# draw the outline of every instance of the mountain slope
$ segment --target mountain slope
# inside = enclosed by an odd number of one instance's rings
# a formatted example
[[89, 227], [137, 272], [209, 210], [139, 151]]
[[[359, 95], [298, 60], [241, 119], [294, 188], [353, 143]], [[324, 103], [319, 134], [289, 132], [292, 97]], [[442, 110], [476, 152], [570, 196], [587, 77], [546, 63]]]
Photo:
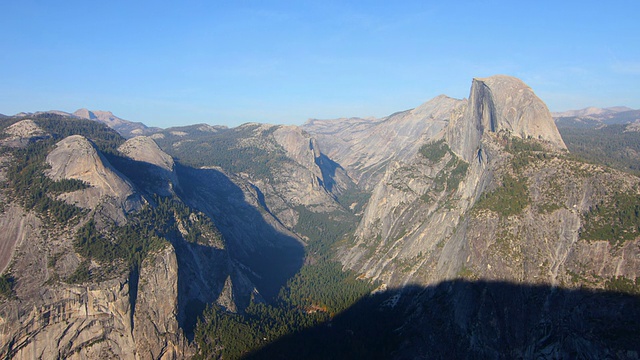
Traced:
[[[9, 357], [154, 358], [162, 354], [178, 358], [187, 357], [195, 351], [185, 336], [193, 332], [197, 317], [208, 304], [216, 303], [230, 311], [240, 311], [253, 299], [260, 301], [261, 297], [251, 279], [269, 278], [266, 274], [234, 257], [226, 247], [242, 250], [243, 243], [237, 241], [227, 242], [208, 215], [188, 206], [174, 193], [162, 198], [146, 185], [168, 180], [148, 180], [165, 174], [174, 161], [146, 139], [126, 141], [100, 124], [59, 115], [43, 114], [19, 125], [30, 131], [16, 131], [20, 117], [6, 123], [9, 134], [21, 141], [6, 143], [2, 150], [3, 161], [0, 172], [7, 185], [2, 192], [3, 209], [0, 221], [7, 226], [0, 239], [3, 248], [2, 267], [6, 269], [1, 280], [10, 279], [10, 287], [0, 300], [0, 315], [4, 325], [0, 335], [1, 353]], [[140, 170], [161, 168], [165, 173], [145, 172], [146, 178], [139, 179]], [[139, 151], [149, 155], [148, 150], [154, 150], [156, 155], [148, 160]]]
[[427, 139], [434, 138], [439, 132], [443, 130], [449, 120], [450, 114], [465, 105], [465, 101], [453, 99], [442, 95], [414, 109], [393, 114], [385, 118], [368, 120], [360, 119], [310, 120], [303, 125], [303, 129], [313, 135], [329, 157], [337, 162], [347, 170], [349, 174], [361, 188], [370, 190], [380, 179], [387, 164], [391, 161], [407, 161]]
[[[625, 230], [631, 239], [619, 244], [601, 239], [586, 240], [584, 232], [593, 218], [587, 216], [596, 204], [614, 206], [614, 198], [637, 199], [638, 179], [618, 172], [569, 159], [564, 154], [564, 143], [558, 141], [557, 130], [549, 131], [550, 116], [526, 90], [513, 93], [511, 89], [522, 89], [519, 81], [512, 80], [515, 86], [490, 86], [510, 80], [500, 77], [495, 81], [474, 81], [467, 111], [449, 124], [447, 141], [430, 141], [409, 161], [391, 166], [375, 189], [351, 244], [345, 244], [342, 258], [345, 265], [394, 287], [409, 283], [428, 284], [461, 276], [477, 279], [505, 280], [531, 283], [570, 284], [573, 278], [570, 274], [578, 274], [584, 284], [594, 266], [585, 258], [596, 258], [601, 265], [596, 273], [602, 280], [621, 275], [635, 280], [640, 265], [627, 257], [638, 242], [634, 218]], [[533, 109], [519, 108], [512, 123], [506, 116], [509, 102], [523, 105], [535, 105]], [[581, 271], [576, 267], [579, 262], [587, 265]], [[603, 280], [592, 283], [604, 286]], [[491, 96], [487, 98], [486, 85]]]

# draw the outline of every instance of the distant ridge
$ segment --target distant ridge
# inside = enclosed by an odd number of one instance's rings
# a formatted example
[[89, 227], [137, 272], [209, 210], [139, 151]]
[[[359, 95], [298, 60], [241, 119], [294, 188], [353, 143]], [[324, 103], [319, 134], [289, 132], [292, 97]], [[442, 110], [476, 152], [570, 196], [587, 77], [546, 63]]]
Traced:
[[103, 123], [117, 131], [125, 137], [130, 138], [142, 135], [148, 135], [160, 131], [160, 128], [151, 128], [140, 122], [134, 122], [122, 119], [116, 116], [110, 111], [94, 110], [90, 110], [83, 108], [74, 112], [72, 115], [82, 118], [97, 121]]
[[[162, 129], [155, 127], [149, 127], [140, 122], [134, 122], [123, 119], [116, 116], [110, 111], [94, 110], [90, 110], [83, 108], [71, 113], [58, 110], [39, 111], [34, 113], [30, 112], [21, 112], [12, 116], [17, 117], [25, 117], [49, 114], [78, 118], [91, 120], [103, 123], [116, 131], [126, 138], [132, 138], [136, 136], [149, 135], [159, 132]], [[9, 116], [0, 114], [0, 118]]]
[[552, 116], [555, 118], [562, 117], [589, 116], [595, 116], [608, 114], [612, 114], [621, 112], [633, 110], [634, 109], [624, 106], [616, 106], [612, 107], [603, 108], [593, 107], [587, 107], [582, 109], [574, 110], [569, 110], [562, 112], [552, 112]]
[[597, 128], [602, 126], [619, 124], [624, 125], [633, 123], [640, 120], [640, 111], [623, 106], [615, 106], [606, 108], [588, 107], [583, 109], [552, 113], [555, 122], [558, 127], [563, 128], [571, 127], [576, 128]]

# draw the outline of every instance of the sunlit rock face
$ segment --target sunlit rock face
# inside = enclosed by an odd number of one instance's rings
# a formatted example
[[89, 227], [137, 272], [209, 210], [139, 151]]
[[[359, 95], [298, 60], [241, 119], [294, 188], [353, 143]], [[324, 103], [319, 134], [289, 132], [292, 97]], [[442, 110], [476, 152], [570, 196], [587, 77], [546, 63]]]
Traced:
[[379, 182], [388, 164], [394, 161], [407, 161], [413, 157], [422, 144], [428, 140], [438, 136], [448, 123], [452, 114], [456, 114], [466, 104], [466, 100], [453, 99], [444, 95], [440, 95], [414, 109], [396, 113], [382, 119], [362, 119], [358, 118], [327, 120], [309, 120], [302, 127], [314, 136], [328, 157], [339, 163], [348, 173], [360, 187], [370, 190]]
[[[546, 107], [521, 80], [505, 76], [473, 80], [469, 102], [451, 110], [442, 145], [449, 148], [436, 160], [417, 151], [408, 160], [391, 162], [380, 180], [373, 189], [371, 197], [351, 243], [343, 247], [340, 257], [347, 267], [395, 287], [411, 284], [427, 285], [462, 276], [471, 278], [560, 285], [585, 284], [577, 279], [578, 272], [590, 280], [593, 272], [596, 287], [603, 287], [605, 279], [621, 275], [633, 279], [638, 275], [639, 264], [635, 257], [638, 238], [615, 246], [604, 239], [588, 241], [579, 238], [585, 224], [585, 214], [597, 204], [607, 203], [615, 191], [635, 197], [639, 179], [623, 173], [574, 161], [566, 157], [566, 148]], [[487, 201], [481, 202], [482, 198], [492, 195], [500, 201], [497, 209], [487, 210]], [[499, 207], [509, 208], [512, 203], [522, 204], [516, 213], [500, 212]], [[435, 136], [421, 144], [432, 144], [442, 138]], [[518, 141], [529, 144], [520, 148], [513, 144]], [[515, 193], [516, 181], [521, 192]], [[598, 270], [588, 270], [594, 265]]]
[[54, 180], [69, 179], [79, 180], [89, 184], [88, 188], [69, 193], [60, 194], [61, 199], [85, 209], [94, 209], [99, 205], [103, 205], [104, 210], [102, 213], [107, 217], [119, 223], [123, 222], [125, 213], [141, 208], [141, 199], [136, 194], [133, 186], [129, 180], [116, 170], [112, 166], [90, 141], [79, 135], [74, 135], [66, 138], [57, 143], [55, 149], [47, 155], [46, 162], [50, 167], [45, 174]]
[[447, 138], [452, 150], [467, 162], [477, 159], [483, 134], [504, 131], [508, 132], [513, 136], [519, 137], [524, 139], [531, 138], [542, 140], [549, 143], [553, 148], [562, 150], [567, 149], [559, 133], [547, 106], [535, 95], [531, 88], [517, 78], [501, 75], [490, 77], [473, 80], [467, 108], [463, 116], [454, 118], [447, 130]]

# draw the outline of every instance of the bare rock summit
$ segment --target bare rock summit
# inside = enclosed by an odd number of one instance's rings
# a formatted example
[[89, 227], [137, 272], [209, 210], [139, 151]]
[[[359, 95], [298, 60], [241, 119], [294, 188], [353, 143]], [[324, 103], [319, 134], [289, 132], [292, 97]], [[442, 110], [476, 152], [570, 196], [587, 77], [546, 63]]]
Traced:
[[114, 169], [101, 153], [97, 151], [93, 144], [83, 136], [74, 135], [66, 138], [57, 143], [56, 148], [48, 154], [46, 161], [51, 167], [46, 174], [54, 180], [69, 179], [75, 179], [87, 183], [91, 187], [70, 193], [59, 195], [66, 201], [88, 209], [94, 209], [100, 204], [109, 204], [109, 217], [117, 221], [124, 218], [124, 213], [139, 207], [140, 201], [135, 194], [133, 186], [125, 177]]
[[93, 111], [83, 108], [74, 112], [73, 115], [78, 117], [103, 123], [104, 124], [115, 130], [125, 137], [129, 138], [140, 135], [146, 135], [158, 131], [158, 128], [152, 128], [148, 127], [142, 123], [129, 121], [118, 117], [109, 111], [103, 111], [97, 110]]
[[151, 164], [168, 171], [172, 173], [174, 166], [174, 161], [172, 157], [160, 149], [156, 143], [151, 138], [144, 136], [138, 136], [128, 140], [118, 148], [119, 151], [134, 160]]
[[473, 80], [468, 106], [464, 115], [453, 120], [448, 129], [448, 140], [452, 149], [466, 161], [471, 161], [478, 157], [480, 149], [480, 141], [484, 133], [506, 131], [517, 137], [524, 138], [534, 138], [545, 141], [553, 148], [560, 150], [566, 150], [566, 146], [561, 138], [550, 112], [542, 100], [538, 98], [530, 87], [517, 78], [503, 75], [497, 75], [486, 78], [477, 78]]

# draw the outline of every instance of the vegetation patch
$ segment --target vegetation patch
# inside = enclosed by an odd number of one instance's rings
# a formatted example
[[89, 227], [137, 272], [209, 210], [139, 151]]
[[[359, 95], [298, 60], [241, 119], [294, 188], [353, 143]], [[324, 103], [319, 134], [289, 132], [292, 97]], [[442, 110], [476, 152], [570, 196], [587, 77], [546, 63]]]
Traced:
[[611, 125], [598, 129], [559, 128], [562, 137], [571, 153], [583, 161], [606, 165], [636, 175], [640, 175], [640, 132], [630, 131], [625, 132], [625, 125]]
[[611, 291], [636, 295], [640, 295], [640, 278], [637, 278], [634, 280], [629, 279], [622, 276], [613, 277], [605, 282], [605, 289]]
[[376, 285], [356, 278], [353, 272], [343, 272], [340, 265], [333, 262], [324, 261], [311, 265], [307, 265], [282, 288], [275, 305], [253, 302], [240, 314], [229, 313], [217, 305], [208, 306], [198, 323], [195, 331], [195, 339], [200, 352], [193, 358], [198, 359], [220, 358], [231, 359], [240, 358], [286, 335], [301, 331], [328, 321], [337, 313], [343, 311], [371, 292]]
[[560, 209], [565, 208], [565, 206], [563, 203], [563, 188], [559, 178], [556, 174], [555, 176], [551, 176], [547, 179], [547, 183], [542, 190], [542, 199], [537, 205], [538, 213], [543, 214], [548, 214]]
[[433, 181], [433, 189], [437, 192], [447, 191], [449, 195], [454, 193], [458, 188], [460, 183], [466, 175], [468, 170], [469, 164], [458, 158], [455, 154], [451, 153], [452, 157], [450, 161], [446, 165], [435, 177]]
[[455, 160], [455, 166], [451, 171], [446, 181], [447, 186], [447, 190], [453, 192], [457, 190], [461, 181], [463, 180], [466, 175], [468, 170], [469, 164], [461, 160], [456, 157]]
[[272, 303], [253, 302], [240, 314], [231, 313], [216, 305], [211, 305], [206, 309], [196, 325], [194, 338], [200, 352], [193, 358], [200, 359], [218, 358], [233, 359], [245, 357], [271, 343], [288, 335], [308, 329], [330, 321], [334, 315], [340, 313], [368, 295], [378, 285], [357, 278], [353, 271], [343, 271], [341, 264], [328, 260], [334, 244], [353, 231], [357, 221], [355, 215], [347, 212], [315, 213], [303, 206], [299, 206], [294, 209], [299, 213], [299, 219], [294, 230], [310, 239], [307, 249], [309, 261], [281, 288], [278, 295]]
[[371, 194], [368, 192], [361, 190], [356, 186], [354, 185], [345, 190], [339, 195], [337, 196], [337, 200], [344, 208], [349, 209], [352, 213], [357, 214], [363, 210], [369, 199]]
[[9, 298], [13, 296], [13, 290], [14, 280], [11, 276], [7, 274], [3, 274], [0, 278], [0, 298]]
[[80, 263], [74, 272], [64, 280], [68, 283], [73, 284], [80, 284], [88, 281], [91, 277], [90, 265], [90, 261], [87, 259]]
[[581, 233], [581, 238], [588, 241], [595, 240], [608, 240], [612, 246], [620, 245], [626, 241], [634, 239], [640, 234], [640, 195], [616, 192], [611, 198], [593, 206], [587, 212], [583, 214], [583, 225]]
[[102, 154], [118, 154], [117, 148], [126, 141], [120, 134], [106, 125], [96, 121], [90, 121], [83, 119], [79, 119], [57, 114], [41, 114], [34, 116], [30, 116], [38, 126], [53, 135], [55, 142], [72, 135], [81, 135], [91, 140]]
[[308, 245], [307, 252], [314, 253], [328, 254], [335, 243], [341, 240], [346, 235], [354, 231], [357, 224], [357, 217], [351, 213], [345, 212], [317, 213], [312, 211], [301, 205], [294, 208], [299, 214], [298, 221], [294, 228], [297, 233], [306, 236], [311, 240]]
[[506, 151], [512, 154], [524, 153], [529, 152], [544, 152], [545, 150], [543, 146], [537, 141], [532, 139], [522, 139], [518, 137], [512, 136], [508, 134], [503, 134], [502, 140], [504, 147]]
[[557, 210], [564, 208], [564, 205], [560, 204], [556, 202], [545, 202], [543, 203], [538, 205], [537, 208], [539, 213], [542, 214], [547, 214], [552, 213]]
[[434, 163], [440, 161], [446, 154], [450, 152], [450, 148], [446, 143], [444, 139], [443, 139], [425, 144], [419, 149], [419, 153], [424, 157]]
[[459, 278], [470, 279], [474, 279], [476, 276], [472, 270], [463, 265], [461, 269], [457, 272], [456, 276]]
[[[261, 137], [257, 138], [255, 132], [258, 126], [243, 126], [238, 128], [221, 130], [215, 133], [197, 133], [191, 134], [189, 142], [181, 141], [179, 137], [166, 133], [164, 139], [155, 139], [159, 146], [166, 152], [182, 163], [197, 168], [211, 166], [218, 166], [232, 173], [245, 173], [252, 174], [259, 178], [273, 179], [274, 175], [286, 163], [293, 164], [293, 160], [288, 158], [283, 148], [273, 139], [272, 134], [278, 127], [273, 127], [261, 132]], [[247, 139], [254, 139], [254, 142], [248, 142]], [[180, 146], [174, 145], [180, 140]]]
[[119, 258], [132, 265], [139, 265], [149, 252], [161, 249], [166, 243], [168, 238], [182, 238], [189, 242], [205, 244], [213, 246], [223, 246], [222, 236], [210, 219], [203, 215], [198, 213], [183, 203], [174, 199], [155, 196], [156, 206], [147, 205], [138, 213], [130, 216], [126, 225], [114, 228], [111, 232], [112, 236], [108, 238], [97, 230], [94, 220], [90, 220], [78, 230], [74, 244], [74, 248], [77, 253], [89, 259], [94, 259], [102, 263], [109, 263]]
[[51, 140], [44, 140], [31, 144], [25, 148], [13, 149], [9, 150], [13, 156], [13, 160], [7, 171], [7, 181], [13, 196], [25, 209], [35, 211], [51, 222], [66, 223], [84, 211], [80, 208], [55, 198], [55, 195], [67, 192], [76, 191], [85, 188], [89, 185], [77, 180], [66, 180], [54, 181], [44, 175], [47, 165], [45, 161], [46, 156], [55, 143]]
[[502, 186], [490, 192], [482, 194], [475, 206], [477, 210], [487, 209], [506, 217], [520, 214], [531, 202], [525, 178], [518, 179], [508, 174], [504, 174], [502, 180]]

